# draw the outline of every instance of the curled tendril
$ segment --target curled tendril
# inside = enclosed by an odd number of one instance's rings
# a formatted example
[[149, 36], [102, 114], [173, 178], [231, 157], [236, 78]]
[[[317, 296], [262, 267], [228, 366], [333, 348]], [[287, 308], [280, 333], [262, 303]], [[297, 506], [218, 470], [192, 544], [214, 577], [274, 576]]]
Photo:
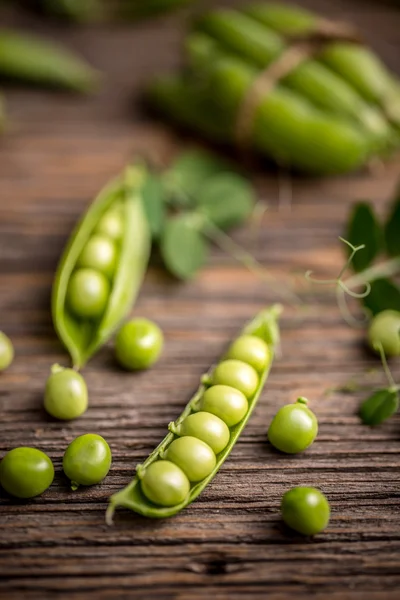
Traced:
[[343, 280], [338, 280], [337, 282], [339, 286], [340, 286], [342, 290], [352, 297], [359, 299], [362, 299], [366, 297], [370, 294], [371, 290], [371, 284], [368, 282], [365, 283], [365, 288], [364, 292], [355, 292], [349, 288]]
[[339, 236], [340, 241], [346, 244], [351, 250], [350, 256], [344, 264], [341, 270], [336, 278], [326, 279], [319, 279], [312, 277], [313, 271], [310, 270], [305, 273], [305, 277], [307, 280], [320, 285], [335, 285], [338, 305], [341, 313], [345, 321], [352, 327], [359, 327], [365, 325], [365, 321], [360, 321], [351, 314], [346, 301], [346, 294], [357, 299], [362, 299], [368, 296], [371, 291], [371, 284], [367, 281], [361, 284], [366, 286], [362, 292], [357, 292], [351, 289], [349, 285], [342, 278], [347, 269], [349, 268], [356, 253], [365, 248], [365, 245], [354, 246], [351, 242]]

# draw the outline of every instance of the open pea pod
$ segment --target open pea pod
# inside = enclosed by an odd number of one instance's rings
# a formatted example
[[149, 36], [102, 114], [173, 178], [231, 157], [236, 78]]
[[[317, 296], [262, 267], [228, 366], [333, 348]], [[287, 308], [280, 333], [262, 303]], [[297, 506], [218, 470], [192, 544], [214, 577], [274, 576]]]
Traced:
[[248, 400], [248, 409], [243, 418], [235, 425], [229, 428], [230, 434], [229, 441], [226, 447], [217, 454], [215, 467], [210, 474], [199, 482], [191, 484], [190, 490], [185, 499], [174, 506], [165, 507], [156, 505], [145, 497], [141, 487], [141, 481], [148, 467], [153, 463], [164, 457], [166, 451], [172, 442], [178, 437], [175, 433], [186, 417], [199, 411], [199, 403], [203, 395], [212, 384], [213, 367], [202, 379], [200, 386], [177, 420], [169, 426], [169, 432], [163, 440], [149, 456], [143, 464], [137, 466], [137, 472], [136, 476], [129, 485], [111, 497], [106, 516], [107, 523], [112, 525], [112, 518], [116, 507], [123, 507], [128, 508], [142, 515], [153, 518], [163, 518], [173, 516], [194, 501], [216, 474], [230, 453], [251, 415], [257, 403], [269, 373], [275, 350], [279, 343], [279, 329], [277, 321], [282, 309], [277, 304], [262, 311], [240, 331], [240, 336], [247, 335], [256, 336], [265, 342], [268, 347], [270, 356], [265, 367], [259, 374], [258, 384], [256, 390]]
[[[54, 326], [59, 337], [69, 352], [75, 368], [82, 368], [87, 361], [111, 336], [129, 311], [138, 293], [148, 262], [150, 251], [150, 233], [143, 206], [141, 190], [146, 177], [146, 169], [141, 165], [134, 165], [127, 168], [125, 172], [110, 183], [102, 190], [79, 222], [64, 251], [56, 272], [52, 294], [52, 313]], [[102, 217], [115, 211], [117, 207], [120, 212], [121, 232], [115, 241], [116, 249], [116, 258], [113, 272], [110, 277], [109, 292], [104, 310], [101, 315], [93, 319], [76, 316], [68, 304], [68, 288], [71, 278], [78, 267], [81, 255], [91, 237], [97, 233]]]

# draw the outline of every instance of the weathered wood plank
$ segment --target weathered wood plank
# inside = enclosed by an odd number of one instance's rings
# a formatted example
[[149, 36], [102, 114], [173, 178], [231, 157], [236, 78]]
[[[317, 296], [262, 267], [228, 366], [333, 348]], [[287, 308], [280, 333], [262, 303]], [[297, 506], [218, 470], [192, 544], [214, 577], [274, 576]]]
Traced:
[[[42, 409], [43, 385], [52, 362], [66, 363], [67, 356], [54, 335], [49, 309], [50, 288], [57, 261], [73, 225], [98, 189], [136, 153], [146, 153], [166, 162], [188, 142], [159, 123], [151, 123], [131, 100], [149, 74], [178, 64], [179, 18], [174, 17], [141, 26], [133, 32], [125, 27], [73, 30], [35, 22], [35, 27], [72, 44], [108, 74], [109, 85], [93, 100], [17, 88], [7, 90], [13, 129], [0, 140], [0, 325], [15, 341], [16, 361], [0, 378], [0, 456], [16, 445], [34, 445], [49, 453], [56, 466], [55, 484], [41, 497], [28, 502], [15, 502], [1, 495], [0, 597], [8, 600], [64, 597], [70, 600], [135, 598], [214, 599], [312, 597], [318, 600], [391, 600], [397, 598], [400, 585], [400, 498], [399, 416], [372, 431], [360, 425], [356, 412], [363, 393], [328, 392], [355, 377], [372, 386], [385, 381], [376, 360], [364, 350], [363, 334], [344, 325], [330, 290], [308, 286], [302, 275], [309, 268], [326, 277], [335, 275], [343, 260], [338, 241], [352, 201], [371, 196], [382, 215], [400, 172], [400, 158], [393, 159], [382, 172], [325, 180], [294, 177], [292, 212], [279, 212], [277, 174], [257, 172], [254, 179], [269, 208], [257, 244], [247, 228], [235, 232], [235, 239], [253, 252], [276, 280], [266, 286], [215, 247], [205, 270], [193, 281], [184, 285], [173, 282], [157, 263], [151, 266], [134, 312], [155, 319], [166, 332], [166, 352], [152, 371], [136, 375], [123, 373], [114, 366], [111, 343], [90, 362], [84, 372], [90, 391], [90, 410], [78, 422], [61, 424], [49, 418]], [[105, 526], [104, 513], [108, 496], [129, 481], [136, 463], [143, 460], [164, 434], [168, 422], [177, 416], [197, 385], [200, 375], [216, 360], [238, 328], [263, 305], [279, 300], [279, 290], [291, 283], [304, 303], [300, 311], [288, 305], [282, 320], [283, 359], [276, 363], [261, 400], [244, 434], [215, 480], [192, 506], [172, 520], [154, 523], [123, 510], [117, 513], [113, 529]], [[300, 394], [309, 396], [320, 421], [319, 439], [303, 456], [285, 457], [273, 451], [266, 441], [266, 428], [277, 408]], [[400, 72], [400, 14], [395, 8], [361, 0], [357, 2], [304, 2], [329, 14], [356, 20], [391, 67]], [[62, 473], [61, 464], [64, 447], [77, 435], [90, 431], [106, 436], [113, 450], [114, 465], [104, 484], [72, 494]], [[327, 493], [333, 508], [332, 522], [327, 532], [311, 542], [285, 529], [279, 518], [279, 502], [285, 490], [297, 484], [317, 485]], [[34, 20], [9, 13], [8, 22], [28, 25]]]

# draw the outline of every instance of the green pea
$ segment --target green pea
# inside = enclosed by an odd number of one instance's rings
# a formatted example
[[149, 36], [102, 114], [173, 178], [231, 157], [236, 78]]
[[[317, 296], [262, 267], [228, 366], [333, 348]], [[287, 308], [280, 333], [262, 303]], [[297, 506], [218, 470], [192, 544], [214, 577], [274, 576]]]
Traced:
[[111, 279], [115, 271], [117, 255], [117, 250], [112, 240], [102, 235], [93, 235], [88, 241], [81, 254], [77, 262], [77, 267], [93, 269], [102, 272]]
[[292, 489], [285, 493], [282, 499], [281, 506], [281, 510], [283, 519], [288, 526], [296, 531], [305, 535], [314, 535], [323, 531], [328, 525], [330, 517], [330, 507], [328, 501], [322, 492], [315, 488], [299, 486]]
[[95, 230], [96, 233], [106, 236], [112, 240], [119, 241], [122, 237], [124, 228], [123, 217], [122, 213], [121, 206], [110, 208], [101, 218], [100, 218]]
[[141, 477], [141, 487], [144, 494], [151, 502], [158, 505], [167, 507], [179, 504], [185, 500], [190, 490], [190, 483], [184, 472], [176, 465], [166, 460], [158, 460], [147, 467], [144, 473]]
[[8, 452], [4, 457], [0, 464], [0, 485], [10, 494], [18, 498], [25, 499], [34, 497], [43, 493], [51, 484], [54, 478], [54, 468], [52, 462], [48, 456], [38, 449], [27, 447], [19, 447]]
[[80, 485], [88, 486], [100, 483], [105, 478], [109, 471], [112, 460], [112, 456], [109, 446], [102, 436], [95, 434], [85, 434], [78, 437], [70, 443], [64, 455], [63, 462], [63, 469], [65, 474], [71, 481], [71, 486], [74, 491]]
[[265, 369], [269, 362], [271, 357], [270, 351], [267, 344], [260, 338], [252, 335], [243, 335], [235, 340], [230, 347], [226, 355], [226, 358], [241, 361], [248, 364], [254, 368], [257, 372], [261, 372]]
[[88, 404], [88, 393], [86, 383], [82, 376], [76, 371], [72, 369], [65, 369], [56, 363], [52, 368], [46, 383], [44, 399], [44, 406], [47, 412], [52, 416], [61, 420], [70, 420], [81, 416], [87, 410]]
[[192, 436], [185, 436], [175, 439], [169, 446], [165, 454], [165, 458], [177, 465], [181, 468], [191, 482], [197, 482], [202, 480], [212, 472], [216, 465], [216, 457], [212, 449], [204, 442]]
[[69, 284], [67, 294], [67, 302], [72, 312], [78, 317], [91, 319], [101, 317], [107, 305], [110, 290], [110, 286], [107, 278], [101, 273], [92, 269], [83, 268], [75, 271], [72, 275]]
[[251, 366], [241, 361], [232, 359], [228, 359], [223, 361], [216, 366], [212, 375], [212, 383], [215, 385], [221, 384], [235, 388], [240, 391], [249, 399], [253, 396], [257, 388], [259, 381], [257, 373]]
[[232, 427], [241, 421], [247, 413], [248, 407], [248, 401], [242, 392], [232, 387], [225, 385], [214, 385], [205, 391], [200, 401], [199, 408], [203, 411], [211, 413], [217, 416], [225, 422], [228, 427]]
[[190, 415], [186, 417], [176, 430], [176, 433], [181, 436], [192, 436], [201, 440], [207, 444], [216, 454], [220, 453], [228, 444], [230, 439], [230, 432], [228, 427], [224, 421], [215, 415], [208, 412], [201, 411]]
[[369, 328], [368, 335], [369, 344], [373, 350], [378, 351], [378, 348], [381, 344], [386, 356], [390, 357], [399, 356], [400, 354], [400, 312], [392, 310], [386, 310], [379, 313], [373, 318]]
[[308, 401], [304, 398], [299, 398], [296, 403], [287, 405], [281, 408], [274, 417], [268, 431], [268, 436], [269, 440], [274, 447], [283, 452], [290, 454], [295, 454], [303, 451], [311, 445], [317, 436], [318, 430], [318, 422], [316, 416], [307, 406]]
[[116, 337], [115, 351], [118, 362], [125, 368], [129, 370], [137, 370], [146, 369], [152, 366], [158, 359], [163, 349], [164, 339], [161, 329], [152, 321], [142, 318], [137, 318], [131, 320], [122, 326]]
[[14, 357], [14, 350], [13, 345], [10, 339], [4, 333], [0, 331], [0, 372], [8, 368], [12, 362]]

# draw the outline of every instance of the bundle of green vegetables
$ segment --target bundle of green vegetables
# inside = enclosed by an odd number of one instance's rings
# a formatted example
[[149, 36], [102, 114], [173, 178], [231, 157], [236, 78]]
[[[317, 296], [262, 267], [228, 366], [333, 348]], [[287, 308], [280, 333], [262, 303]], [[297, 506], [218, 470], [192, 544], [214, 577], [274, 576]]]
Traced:
[[244, 7], [240, 10], [216, 9], [196, 21], [186, 40], [187, 67], [181, 75], [160, 77], [149, 88], [150, 101], [170, 118], [216, 141], [254, 148], [283, 166], [313, 173], [325, 174], [347, 172], [365, 165], [374, 157], [387, 157], [400, 143], [400, 83], [358, 37], [349, 26], [329, 22], [300, 8], [264, 3]]

